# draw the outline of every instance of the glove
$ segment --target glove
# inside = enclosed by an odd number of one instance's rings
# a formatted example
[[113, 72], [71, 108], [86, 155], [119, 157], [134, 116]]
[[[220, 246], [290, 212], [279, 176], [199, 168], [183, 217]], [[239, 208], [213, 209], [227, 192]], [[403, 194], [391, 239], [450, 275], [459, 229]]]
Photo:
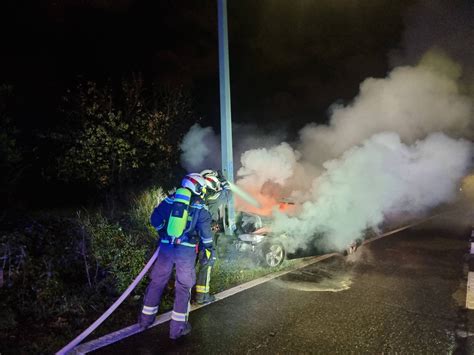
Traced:
[[226, 180], [225, 179], [221, 181], [221, 186], [223, 190], [229, 190], [230, 188], [230, 183]]
[[212, 267], [214, 265], [217, 258], [216, 252], [214, 248], [210, 249], [204, 249], [203, 251], [204, 253], [203, 262], [202, 264], [207, 266], [211, 266]]
[[226, 190], [230, 189], [230, 185], [228, 181], [226, 179], [220, 170], [217, 170], [217, 177], [219, 180], [221, 184], [222, 189]]

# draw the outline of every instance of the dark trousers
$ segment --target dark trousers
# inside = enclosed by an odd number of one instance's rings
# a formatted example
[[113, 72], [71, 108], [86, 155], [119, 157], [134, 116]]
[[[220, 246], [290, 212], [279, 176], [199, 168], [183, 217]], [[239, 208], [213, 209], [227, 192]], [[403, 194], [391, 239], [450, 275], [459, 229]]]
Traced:
[[173, 309], [170, 326], [170, 337], [178, 336], [181, 331], [185, 328], [188, 318], [191, 289], [194, 285], [196, 280], [195, 269], [196, 252], [194, 248], [186, 246], [176, 246], [169, 244], [161, 244], [157, 260], [153, 266], [150, 277], [151, 281], [146, 290], [140, 322], [151, 323], [156, 316], [163, 291], [169, 281], [174, 265], [176, 269], [175, 296]]
[[202, 297], [210, 292], [209, 285], [211, 276], [212, 266], [207, 264], [208, 260], [205, 253], [205, 250], [201, 250], [199, 253], [199, 259], [198, 257], [199, 265], [199, 270], [197, 274], [196, 291], [196, 298]]

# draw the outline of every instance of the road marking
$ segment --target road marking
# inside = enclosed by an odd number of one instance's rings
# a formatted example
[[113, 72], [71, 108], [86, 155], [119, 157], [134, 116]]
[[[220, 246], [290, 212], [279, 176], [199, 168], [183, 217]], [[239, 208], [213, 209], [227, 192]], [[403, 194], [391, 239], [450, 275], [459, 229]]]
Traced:
[[456, 210], [454, 211], [450, 211], [439, 213], [421, 220], [402, 227], [396, 229], [382, 234], [376, 237], [365, 240], [362, 244], [363, 245], [368, 244], [379, 239], [395, 234], [399, 232], [424, 223], [430, 220], [445, 214], [456, 212]]
[[456, 336], [461, 337], [459, 338], [464, 338], [473, 337], [474, 335], [474, 333], [472, 332], [471, 332], [464, 330], [457, 330], [456, 332]]
[[474, 272], [468, 272], [467, 290], [466, 295], [466, 308], [471, 310], [474, 309]]
[[471, 233], [470, 241], [471, 243], [470, 253], [471, 255], [474, 254], [474, 230], [472, 230]]
[[[473, 310], [474, 308], [474, 272], [470, 271], [468, 273], [467, 289], [466, 294], [466, 308], [469, 309]], [[470, 255], [474, 255], [474, 230], [472, 230], [471, 233], [470, 243], [471, 245], [470, 251]]]
[[[214, 302], [202, 305], [192, 305], [190, 311], [191, 312], [219, 301], [236, 294], [259, 285], [276, 278], [318, 262], [325, 260], [334, 256], [341, 255], [340, 253], [331, 253], [313, 257], [305, 258], [287, 270], [266, 275], [262, 277], [231, 288], [214, 295], [216, 299]], [[74, 350], [74, 354], [86, 354], [98, 349], [115, 343], [135, 334], [142, 332], [137, 323], [128, 327], [124, 328], [78, 346]], [[382, 234], [376, 237], [364, 241], [362, 245], [368, 244], [379, 239], [392, 235], [417, 225], [421, 224], [438, 216], [452, 212], [452, 211], [440, 213], [424, 219]], [[169, 321], [171, 318], [171, 311], [158, 315], [155, 321], [147, 330], [151, 328]], [[474, 272], [473, 275], [473, 285], [472, 289], [474, 293]], [[474, 304], [474, 294], [473, 296], [473, 306]]]

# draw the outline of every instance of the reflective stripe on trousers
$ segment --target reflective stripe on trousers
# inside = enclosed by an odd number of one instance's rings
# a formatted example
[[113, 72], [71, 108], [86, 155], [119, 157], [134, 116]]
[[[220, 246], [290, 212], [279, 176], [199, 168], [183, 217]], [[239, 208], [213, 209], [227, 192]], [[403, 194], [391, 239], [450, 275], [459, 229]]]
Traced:
[[158, 311], [158, 306], [152, 307], [144, 305], [142, 311], [143, 314], [148, 315], [153, 315], [157, 313]]
[[188, 313], [180, 313], [173, 311], [172, 312], [171, 319], [176, 320], [174, 321], [179, 321], [183, 322], [187, 321]]
[[[197, 277], [196, 293], [210, 293], [210, 287], [209, 287], [211, 276], [212, 267], [205, 264], [208, 259], [208, 255], [206, 255], [206, 250], [201, 250], [199, 254], [199, 269]], [[203, 264], [204, 261], [204, 265]]]

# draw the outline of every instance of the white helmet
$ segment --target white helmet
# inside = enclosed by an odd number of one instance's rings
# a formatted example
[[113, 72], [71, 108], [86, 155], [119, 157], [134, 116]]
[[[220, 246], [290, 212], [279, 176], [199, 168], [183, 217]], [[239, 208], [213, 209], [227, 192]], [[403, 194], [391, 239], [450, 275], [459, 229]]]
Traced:
[[218, 192], [222, 190], [221, 182], [220, 181], [216, 176], [212, 175], [206, 175], [202, 176], [204, 177], [206, 184], [208, 190], [212, 190], [214, 192]]
[[206, 188], [207, 184], [206, 181], [200, 174], [196, 173], [192, 173], [187, 175], [182, 179], [181, 186], [190, 190], [195, 194], [199, 196], [203, 196], [206, 192]]
[[206, 197], [207, 200], [214, 200], [218, 198], [223, 188], [221, 182], [218, 177], [218, 172], [217, 172], [213, 170], [204, 170], [200, 173], [204, 178], [205, 179], [208, 192], [208, 194]]
[[219, 175], [217, 171], [209, 169], [206, 169], [200, 172], [200, 173], [203, 177], [210, 176], [210, 175], [218, 177], [217, 176]]

